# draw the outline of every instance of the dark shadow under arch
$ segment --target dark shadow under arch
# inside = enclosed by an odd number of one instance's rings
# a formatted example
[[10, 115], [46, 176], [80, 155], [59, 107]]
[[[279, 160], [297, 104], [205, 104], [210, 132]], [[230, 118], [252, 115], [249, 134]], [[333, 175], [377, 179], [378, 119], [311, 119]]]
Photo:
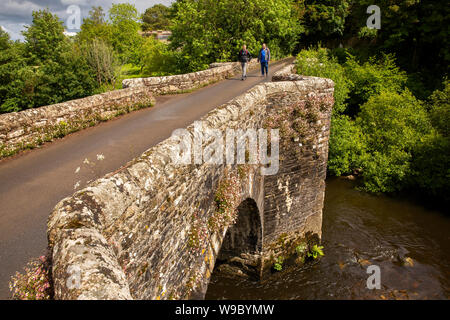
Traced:
[[262, 228], [260, 214], [256, 203], [252, 198], [248, 198], [239, 205], [237, 212], [237, 219], [235, 224], [229, 227], [222, 243], [221, 249], [217, 258], [215, 268], [213, 274], [216, 273], [226, 274], [228, 276], [238, 276], [259, 277], [260, 270], [260, 255], [262, 244]]

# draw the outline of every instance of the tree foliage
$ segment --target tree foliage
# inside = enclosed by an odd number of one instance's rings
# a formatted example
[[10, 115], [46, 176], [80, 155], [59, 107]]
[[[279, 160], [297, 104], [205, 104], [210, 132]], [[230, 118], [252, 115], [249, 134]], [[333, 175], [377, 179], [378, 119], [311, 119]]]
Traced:
[[184, 66], [179, 62], [183, 62], [180, 52], [170, 50], [169, 45], [165, 43], [152, 38], [147, 38], [144, 43], [142, 51], [142, 62], [143, 70], [144, 74], [151, 76], [160, 76], [183, 73]]
[[46, 61], [58, 61], [62, 53], [67, 50], [69, 43], [63, 32], [64, 32], [63, 22], [55, 15], [48, 10], [33, 11], [33, 20], [32, 25], [28, 26], [23, 33], [25, 40], [25, 50], [31, 63], [39, 64]]
[[64, 36], [62, 23], [57, 16], [52, 14], [47, 10], [33, 12], [33, 23], [24, 31], [25, 41], [23, 45], [18, 43], [12, 44], [6, 50], [2, 50], [0, 71], [2, 82], [0, 90], [0, 112], [9, 112], [61, 102], [86, 96], [92, 94], [96, 87], [94, 78], [85, 58], [78, 47]]
[[356, 122], [364, 134], [366, 145], [366, 152], [371, 155], [363, 164], [363, 172], [364, 186], [367, 190], [375, 192], [391, 192], [401, 190], [405, 185], [410, 173], [410, 166], [413, 160], [413, 152], [415, 147], [422, 142], [424, 137], [432, 132], [432, 128], [427, 113], [421, 102], [415, 99], [411, 93], [407, 90], [400, 93], [389, 91], [383, 91], [378, 94], [371, 96], [367, 102], [361, 106], [361, 111], [358, 115]]
[[350, 174], [356, 169], [362, 168], [363, 164], [367, 157], [365, 137], [360, 127], [349, 117], [345, 115], [333, 115], [329, 144], [329, 149], [328, 170], [332, 175], [339, 176]]
[[80, 43], [92, 42], [95, 39], [99, 39], [105, 43], [112, 46], [113, 41], [112, 38], [112, 29], [110, 25], [106, 20], [105, 14], [101, 6], [97, 7], [93, 6], [89, 13], [89, 17], [85, 18], [82, 23], [80, 32], [77, 35], [77, 41]]
[[139, 54], [143, 41], [142, 37], [137, 33], [140, 29], [140, 17], [136, 8], [134, 5], [126, 3], [122, 3], [120, 4], [113, 4], [109, 12], [109, 17], [111, 25], [112, 35], [112, 45], [119, 58], [122, 63], [128, 63], [139, 64]]
[[363, 63], [359, 63], [355, 57], [350, 55], [344, 65], [346, 76], [350, 83], [350, 92], [348, 101], [349, 109], [348, 113], [353, 116], [359, 112], [359, 106], [367, 102], [369, 98], [380, 93], [386, 89], [395, 92], [400, 92], [406, 87], [407, 77], [406, 73], [398, 68], [396, 65], [394, 56], [390, 54], [381, 54], [381, 58], [372, 57], [367, 61]]
[[328, 50], [319, 48], [301, 51], [297, 57], [297, 73], [331, 78], [335, 83], [335, 106], [333, 111], [329, 149], [328, 172], [337, 176], [359, 172], [361, 177], [362, 189], [372, 192], [393, 192], [409, 189], [423, 191], [444, 201], [448, 200], [449, 182], [450, 143], [448, 136], [450, 89], [450, 82], [445, 80], [443, 89], [435, 91], [428, 101], [419, 101], [407, 88], [407, 74], [397, 67], [393, 55], [381, 55], [381, 59], [370, 59], [362, 63], [355, 57], [346, 53], [339, 60]]
[[100, 87], [101, 86], [114, 83], [116, 77], [115, 72], [116, 65], [117, 63], [112, 47], [101, 39], [95, 38], [93, 40], [84, 43], [82, 47], [83, 53], [90, 68], [94, 72], [97, 83]]
[[297, 73], [304, 75], [328, 78], [334, 81], [335, 85], [335, 90], [334, 94], [335, 102], [333, 114], [341, 114], [345, 112], [347, 107], [347, 102], [350, 92], [351, 82], [345, 74], [345, 68], [340, 64], [338, 62], [336, 58], [330, 56], [328, 50], [320, 47], [316, 49], [302, 50], [298, 55], [296, 61]]
[[190, 71], [205, 68], [210, 62], [236, 60], [236, 55], [243, 43], [247, 43], [247, 47], [254, 57], [258, 52], [263, 42], [267, 43], [273, 56], [278, 57], [289, 54], [295, 45], [300, 31], [298, 21], [294, 17], [295, 9], [291, 0], [258, 0], [254, 1], [244, 0], [240, 1], [224, 0], [184, 0], [173, 3], [173, 10], [171, 48], [175, 50], [181, 50], [185, 59], [186, 69]]
[[153, 30], [165, 30], [169, 27], [170, 23], [170, 9], [162, 4], [157, 4], [152, 7], [147, 9], [143, 15], [142, 18], [143, 23], [142, 28], [144, 31]]
[[411, 70], [426, 67], [437, 70], [435, 67], [448, 69], [450, 58], [449, 32], [447, 27], [450, 22], [450, 9], [446, 1], [434, 0], [353, 0], [352, 8], [347, 30], [351, 34], [356, 31], [355, 26], [359, 29], [365, 26], [368, 15], [366, 11], [369, 5], [378, 5], [381, 10], [381, 30], [377, 34], [376, 47], [395, 54], [400, 58], [401, 65]]
[[305, 38], [308, 43], [317, 43], [337, 36], [341, 38], [344, 34], [346, 18], [350, 12], [350, 0], [297, 0], [296, 3], [298, 7], [299, 17], [303, 23], [305, 28]]

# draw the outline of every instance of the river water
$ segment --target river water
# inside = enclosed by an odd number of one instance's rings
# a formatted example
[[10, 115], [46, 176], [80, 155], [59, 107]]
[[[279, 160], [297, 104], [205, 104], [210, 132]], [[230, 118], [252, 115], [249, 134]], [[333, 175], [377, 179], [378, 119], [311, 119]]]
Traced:
[[[383, 196], [375, 196], [356, 190], [353, 183], [342, 179], [334, 178], [327, 180], [326, 194], [323, 215], [323, 228], [322, 243], [325, 255], [319, 259], [308, 263], [304, 267], [291, 266], [280, 272], [275, 273], [262, 281], [236, 280], [213, 274], [205, 299], [450, 299], [450, 217], [407, 200]], [[370, 275], [366, 272], [369, 265], [379, 265], [381, 276], [381, 289], [367, 289], [367, 280]]]

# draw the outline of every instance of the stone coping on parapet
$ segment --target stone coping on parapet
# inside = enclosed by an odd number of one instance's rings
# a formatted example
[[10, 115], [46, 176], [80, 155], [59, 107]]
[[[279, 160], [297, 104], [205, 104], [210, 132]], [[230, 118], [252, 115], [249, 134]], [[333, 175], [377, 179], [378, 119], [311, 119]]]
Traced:
[[[151, 88], [155, 94], [167, 94], [188, 92], [215, 82], [225, 79], [234, 75], [240, 70], [240, 64], [236, 62], [227, 62], [223, 63], [214, 63], [210, 64], [210, 68], [205, 70], [184, 74], [156, 77], [136, 78], [123, 80], [122, 85], [124, 88], [146, 86]], [[249, 68], [251, 69], [257, 66], [257, 62], [254, 58], [250, 63]]]

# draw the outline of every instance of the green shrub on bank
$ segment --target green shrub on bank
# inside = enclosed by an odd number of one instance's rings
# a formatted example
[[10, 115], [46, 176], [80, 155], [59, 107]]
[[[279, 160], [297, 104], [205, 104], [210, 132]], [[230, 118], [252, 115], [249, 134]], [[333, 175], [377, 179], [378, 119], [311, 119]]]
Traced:
[[437, 129], [440, 134], [445, 137], [450, 137], [450, 80], [444, 80], [444, 90], [437, 90], [431, 95], [429, 103], [430, 105], [430, 115], [433, 126]]
[[143, 73], [149, 76], [163, 76], [177, 74], [182, 74], [184, 68], [183, 64], [184, 60], [180, 52], [170, 50], [168, 44], [165, 43], [152, 38], [145, 39], [142, 51], [141, 66], [142, 64]]
[[400, 93], [389, 91], [383, 91], [379, 94], [371, 96], [367, 102], [361, 106], [361, 111], [358, 115], [356, 122], [364, 134], [366, 145], [366, 151], [369, 155], [363, 162], [363, 183], [366, 190], [374, 192], [391, 192], [401, 190], [404, 186], [408, 177], [411, 173], [410, 168], [413, 157], [414, 148], [423, 141], [425, 136], [431, 133], [432, 127], [423, 104], [419, 101], [408, 91]]
[[400, 70], [395, 64], [395, 60], [393, 56], [383, 54], [381, 59], [371, 58], [365, 63], [360, 64], [354, 56], [350, 56], [344, 64], [345, 70], [345, 75], [351, 84], [348, 102], [350, 108], [349, 113], [355, 116], [359, 111], [359, 106], [367, 102], [369, 98], [380, 93], [381, 91], [386, 90], [394, 92], [401, 92], [405, 87], [407, 79], [406, 73]]
[[335, 91], [334, 95], [335, 99], [335, 104], [333, 110], [333, 114], [340, 114], [346, 111], [346, 101], [349, 96], [351, 83], [350, 82], [345, 75], [345, 69], [337, 62], [336, 58], [330, 58], [326, 49], [320, 47], [317, 49], [302, 50], [297, 56], [296, 63], [297, 73], [306, 76], [317, 76], [332, 79], [335, 83]]
[[345, 115], [338, 115], [333, 117], [329, 144], [329, 151], [328, 170], [332, 175], [339, 176], [347, 174], [351, 174], [354, 169], [362, 167], [363, 160], [366, 156], [366, 146], [363, 133], [360, 127], [349, 117]]
[[418, 145], [414, 151], [414, 159], [410, 184], [413, 189], [417, 185], [420, 189], [427, 190], [431, 196], [440, 198], [450, 202], [450, 138], [449, 134], [450, 118], [450, 81], [446, 80], [444, 83], [444, 89], [435, 91], [431, 96], [429, 103], [429, 115], [434, 129], [433, 133], [424, 138], [422, 143]]
[[450, 118], [450, 81], [445, 81], [443, 90], [434, 92], [427, 102], [419, 101], [407, 88], [408, 75], [396, 67], [393, 56], [385, 55], [379, 60], [371, 58], [362, 64], [344, 49], [332, 55], [326, 48], [302, 50], [297, 57], [297, 70], [298, 74], [331, 78], [335, 83], [335, 94], [336, 104], [333, 110], [329, 148], [328, 173], [338, 176], [351, 174], [355, 171], [361, 174], [361, 188], [370, 192], [393, 192], [409, 189], [425, 192], [442, 200], [449, 200], [450, 162], [450, 143], [448, 138]]
[[435, 133], [427, 136], [414, 150], [414, 160], [411, 167], [411, 176], [409, 182], [409, 188], [417, 190], [426, 190], [429, 195], [435, 198], [450, 202], [450, 139], [439, 134]]

